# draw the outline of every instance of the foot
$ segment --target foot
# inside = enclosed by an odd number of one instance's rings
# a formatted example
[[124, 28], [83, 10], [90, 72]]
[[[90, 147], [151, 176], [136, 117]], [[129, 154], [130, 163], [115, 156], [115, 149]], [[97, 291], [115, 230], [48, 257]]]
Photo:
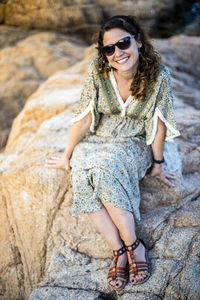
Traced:
[[[134, 252], [134, 259], [137, 265], [138, 262], [144, 262], [148, 263], [148, 261], [146, 259], [145, 251], [145, 247], [141, 241], [138, 246], [134, 249], [133, 254]], [[130, 283], [134, 285], [140, 283], [141, 281], [141, 283], [149, 276], [149, 272], [146, 270], [140, 270], [142, 271], [137, 270], [138, 274], [136, 275], [131, 274], [130, 277]], [[134, 264], [132, 260], [131, 253], [132, 252], [127, 251], [127, 255], [129, 264]]]
[[[127, 256], [126, 251], [125, 253], [118, 257], [117, 266], [117, 267], [126, 268], [127, 262]], [[120, 288], [123, 284], [123, 282], [122, 281], [118, 279], [119, 280], [114, 280], [110, 281], [110, 285], [114, 288], [116, 289], [120, 289]]]
[[124, 288], [127, 282], [128, 278], [128, 271], [126, 267], [127, 265], [127, 258], [126, 249], [124, 245], [119, 249], [117, 250], [113, 250], [114, 258], [112, 265], [109, 269], [108, 274], [108, 282], [110, 286], [111, 286], [113, 290], [117, 290], [118, 291]]

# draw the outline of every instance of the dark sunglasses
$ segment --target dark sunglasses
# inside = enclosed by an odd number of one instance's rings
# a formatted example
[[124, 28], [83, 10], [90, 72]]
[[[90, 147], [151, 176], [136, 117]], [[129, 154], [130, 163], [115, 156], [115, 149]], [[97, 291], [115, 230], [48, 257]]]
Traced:
[[115, 46], [116, 46], [121, 50], [125, 50], [129, 48], [131, 44], [131, 38], [135, 38], [135, 35], [131, 35], [133, 36], [128, 36], [121, 39], [117, 42], [114, 44], [107, 45], [100, 48], [101, 52], [106, 56], [110, 56], [114, 54], [115, 50]]

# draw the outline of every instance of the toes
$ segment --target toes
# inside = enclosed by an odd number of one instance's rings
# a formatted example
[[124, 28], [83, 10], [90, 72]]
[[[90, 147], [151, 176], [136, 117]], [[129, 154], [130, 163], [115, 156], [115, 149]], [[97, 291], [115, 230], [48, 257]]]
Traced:
[[132, 277], [131, 280], [131, 282], [133, 285], [137, 283], [137, 281], [136, 277]]
[[142, 273], [141, 271], [138, 275], [141, 277], [146, 277], [146, 272], [144, 270]]
[[146, 272], [142, 272], [142, 274], [139, 274], [131, 278], [131, 280], [130, 280], [133, 285], [139, 282], [142, 282], [147, 276]]
[[114, 288], [120, 288], [122, 284], [123, 283], [119, 280], [113, 280], [115, 281], [110, 281], [110, 285]]
[[115, 286], [116, 288], [120, 288], [122, 284], [122, 282], [117, 280]]
[[141, 275], [142, 275], [144, 279], [149, 275], [148, 271], [144, 271], [138, 274]]
[[138, 281], [143, 281], [144, 280], [146, 276], [144, 275], [138, 275], [139, 279], [138, 277]]
[[141, 275], [137, 275], [136, 278], [137, 281], [140, 281], [141, 279]]
[[110, 284], [113, 288], [115, 285], [115, 281], [110, 281]]

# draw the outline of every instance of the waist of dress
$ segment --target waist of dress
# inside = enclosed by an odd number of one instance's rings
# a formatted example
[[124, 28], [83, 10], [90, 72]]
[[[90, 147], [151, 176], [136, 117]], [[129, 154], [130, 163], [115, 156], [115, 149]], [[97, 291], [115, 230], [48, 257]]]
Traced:
[[146, 143], [146, 138], [143, 136], [126, 136], [128, 137], [120, 136], [115, 137], [111, 136], [107, 136], [107, 137], [94, 134], [87, 134], [81, 141], [81, 142], [96, 143], [130, 143], [139, 142], [147, 144]]

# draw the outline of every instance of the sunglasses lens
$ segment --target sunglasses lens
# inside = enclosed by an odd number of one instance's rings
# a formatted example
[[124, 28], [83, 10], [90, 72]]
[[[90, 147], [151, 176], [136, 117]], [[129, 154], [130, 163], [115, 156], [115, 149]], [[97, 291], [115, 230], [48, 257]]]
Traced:
[[115, 45], [109, 45], [111, 46], [106, 46], [102, 48], [103, 52], [104, 55], [109, 56], [113, 55], [115, 51]]
[[130, 46], [131, 42], [130, 41], [130, 37], [125, 37], [127, 38], [121, 39], [122, 40], [118, 41], [117, 46], [119, 49], [124, 50], [128, 49]]
[[115, 44], [110, 45], [102, 47], [102, 53], [106, 56], [110, 56], [114, 54], [115, 50], [115, 46], [117, 46], [119, 49], [124, 50], [128, 49], [130, 47], [131, 41], [131, 37], [129, 36], [127, 37], [126, 37], [120, 40]]

